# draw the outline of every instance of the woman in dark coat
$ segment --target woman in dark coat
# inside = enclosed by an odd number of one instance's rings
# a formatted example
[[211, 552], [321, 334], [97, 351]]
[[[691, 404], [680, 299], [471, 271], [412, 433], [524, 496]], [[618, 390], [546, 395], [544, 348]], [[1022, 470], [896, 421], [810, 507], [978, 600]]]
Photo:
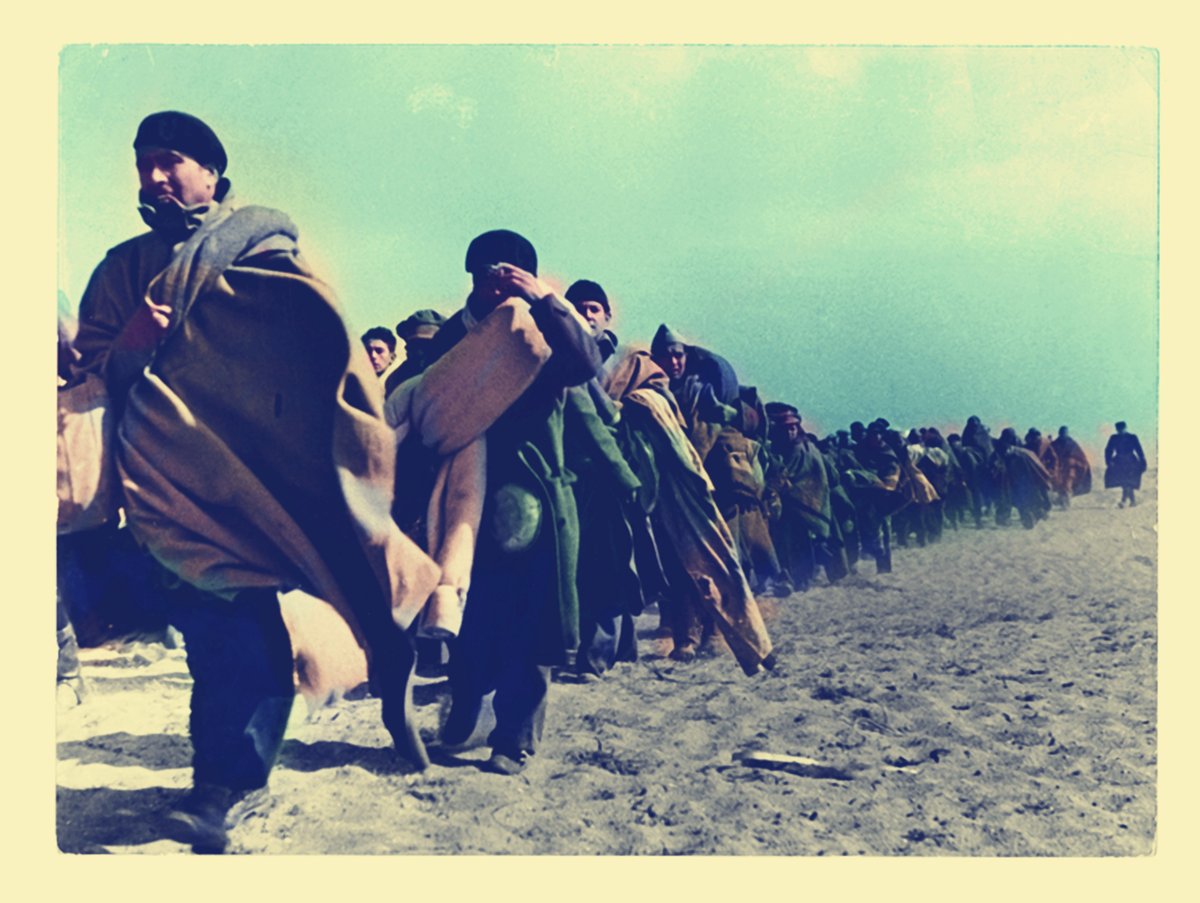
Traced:
[[1126, 422], [1115, 423], [1116, 433], [1109, 437], [1105, 450], [1105, 488], [1122, 488], [1122, 497], [1118, 507], [1125, 507], [1126, 501], [1131, 506], [1136, 504], [1134, 490], [1140, 488], [1141, 476], [1147, 466], [1145, 456], [1137, 436], [1126, 431]]

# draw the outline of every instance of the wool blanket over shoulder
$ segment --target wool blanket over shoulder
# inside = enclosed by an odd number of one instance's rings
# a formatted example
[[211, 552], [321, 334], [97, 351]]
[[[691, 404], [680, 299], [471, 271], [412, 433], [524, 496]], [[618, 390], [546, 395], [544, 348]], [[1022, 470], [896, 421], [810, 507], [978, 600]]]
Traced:
[[644, 352], [632, 352], [619, 360], [604, 384], [611, 397], [622, 404], [622, 419], [638, 433], [652, 460], [655, 488], [650, 513], [657, 543], [671, 543], [692, 580], [693, 601], [709, 612], [745, 674], [758, 672], [773, 649], [763, 619], [740, 562], [731, 533], [712, 498], [713, 485], [694, 446], [686, 436], [682, 412], [665, 386], [665, 375]]
[[1091, 491], [1092, 475], [1090, 462], [1082, 446], [1069, 436], [1055, 438], [1052, 443], [1056, 456], [1057, 466], [1052, 475], [1055, 490], [1066, 495], [1079, 495], [1086, 494]]
[[390, 612], [395, 623], [406, 628], [438, 583], [438, 566], [398, 529], [390, 515], [395, 475], [395, 436], [382, 417], [383, 393], [357, 338], [349, 333], [331, 290], [313, 276], [295, 248], [296, 229], [284, 214], [261, 207], [245, 207], [200, 228], [148, 288], [149, 297], [172, 308], [171, 324], [132, 389], [118, 431], [118, 455], [130, 527], [156, 558], [190, 583], [229, 599], [251, 586], [303, 590], [301, 608], [283, 606], [305, 695], [319, 695], [363, 680], [371, 644], [362, 627], [364, 613]]
[[1043, 507], [1048, 509], [1049, 503], [1047, 493], [1052, 485], [1052, 477], [1036, 454], [1028, 449], [1018, 446], [1009, 448], [1003, 457], [1004, 467], [1004, 484], [1010, 494], [1013, 503], [1021, 510]]

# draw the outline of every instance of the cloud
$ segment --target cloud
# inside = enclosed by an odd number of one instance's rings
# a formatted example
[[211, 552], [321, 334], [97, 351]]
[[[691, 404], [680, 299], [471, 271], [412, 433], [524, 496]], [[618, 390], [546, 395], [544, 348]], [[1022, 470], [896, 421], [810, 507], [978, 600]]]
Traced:
[[458, 96], [454, 89], [444, 84], [436, 83], [415, 88], [409, 95], [408, 104], [410, 111], [415, 114], [429, 112], [447, 117], [461, 128], [466, 129], [473, 121], [477, 112], [477, 102], [471, 98]]

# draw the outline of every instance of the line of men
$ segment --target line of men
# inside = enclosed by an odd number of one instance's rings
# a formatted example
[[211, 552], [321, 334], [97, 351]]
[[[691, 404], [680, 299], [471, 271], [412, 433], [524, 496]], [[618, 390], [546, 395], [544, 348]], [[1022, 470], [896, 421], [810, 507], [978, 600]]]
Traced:
[[[486, 767], [503, 775], [519, 772], [537, 748], [543, 728], [550, 671], [581, 646], [604, 662], [636, 649], [630, 615], [645, 594], [633, 560], [656, 563], [680, 628], [679, 660], [691, 657], [706, 631], [720, 631], [745, 673], [754, 674], [774, 664], [770, 639], [674, 397], [648, 355], [613, 357], [573, 306], [540, 281], [533, 244], [505, 229], [482, 234], [468, 245], [465, 264], [472, 286], [463, 308], [443, 322], [416, 322], [389, 406], [365, 348], [349, 331], [336, 299], [300, 254], [296, 226], [280, 211], [235, 202], [224, 145], [209, 125], [191, 114], [167, 110], [144, 118], [133, 137], [140, 212], [150, 230], [111, 249], [93, 273], [79, 307], [78, 330], [59, 358], [59, 563], [75, 560], [89, 540], [136, 539], [140, 581], [154, 585], [169, 623], [182, 632], [191, 676], [192, 790], [168, 813], [197, 852], [223, 851], [231, 827], [263, 801], [297, 689], [317, 703], [364, 684], [378, 698], [398, 755], [419, 769], [431, 760], [411, 714], [417, 637], [454, 638], [449, 668], [451, 703], [439, 740], [445, 752], [484, 742], [492, 749]], [[111, 500], [83, 477], [111, 469], [120, 479]], [[98, 443], [66, 425], [92, 422], [98, 411]], [[69, 604], [73, 586], [59, 576], [59, 600]]]
[[[782, 596], [807, 589], [822, 570], [832, 583], [855, 571], [859, 559], [873, 557], [877, 573], [891, 570], [891, 547], [939, 541], [947, 527], [956, 530], [970, 519], [980, 529], [989, 515], [999, 527], [1011, 524], [1014, 511], [1027, 529], [1046, 517], [1054, 504], [1069, 508], [1071, 498], [1091, 490], [1091, 465], [1084, 450], [1062, 425], [1053, 441], [1032, 427], [1021, 441], [1013, 428], [1006, 426], [995, 440], [977, 415], [969, 417], [962, 431], [944, 437], [936, 427], [913, 428], [905, 436], [882, 417], [821, 438], [805, 431], [798, 408], [782, 402], [763, 403], [754, 387], [741, 385], [731, 364], [713, 351], [690, 344], [664, 324], [651, 342], [649, 359], [660, 368], [682, 417], [686, 436], [700, 458], [719, 512], [731, 532], [741, 564], [754, 592]], [[1106, 450], [1106, 485], [1123, 487], [1122, 507], [1132, 500], [1146, 463], [1139, 442], [1121, 421]], [[565, 296], [588, 322], [608, 361], [617, 347], [610, 301], [600, 284], [586, 279], [572, 283]], [[396, 327], [411, 360], [418, 362], [406, 375], [418, 374], [429, 341], [444, 318], [434, 310], [420, 310]], [[384, 327], [375, 327], [361, 337], [389, 394], [402, 382], [393, 371], [397, 337]], [[662, 630], [675, 638], [674, 657], [689, 660], [705, 634], [695, 626], [676, 632], [669, 600]], [[663, 585], [653, 556], [638, 569], [645, 598], [658, 598]], [[618, 448], [627, 453], [633, 443], [622, 441]]]
[[[224, 146], [206, 123], [184, 112], [164, 111], [144, 118], [134, 138], [140, 211], [150, 230], [111, 249], [97, 268], [80, 303], [78, 332], [66, 360], [59, 399], [101, 390], [115, 427], [110, 450], [121, 483], [116, 503], [100, 527], [60, 523], [60, 565], [89, 541], [135, 538], [140, 581], [154, 585], [167, 619], [183, 635], [192, 681], [193, 788], [169, 813], [197, 852], [222, 851], [232, 827], [263, 801], [297, 689], [316, 704], [364, 684], [378, 698], [398, 755], [419, 769], [431, 759], [412, 717], [413, 678], [420, 653], [446, 663], [450, 700], [437, 740], [444, 756], [482, 744], [491, 749], [484, 768], [506, 776], [521, 772], [541, 743], [552, 668], [594, 677], [638, 653], [632, 618], [656, 600], [675, 661], [688, 662], [717, 633], [747, 676], [774, 667], [775, 658], [754, 590], [788, 591], [811, 582], [818, 566], [837, 580], [863, 551], [890, 569], [889, 526], [905, 508], [924, 511], [964, 482], [924, 476], [954, 448], [930, 430], [905, 446], [882, 419], [822, 445], [804, 431], [795, 407], [761, 401], [720, 355], [686, 342], [664, 324], [648, 350], [618, 346], [608, 297], [599, 283], [579, 279], [559, 298], [540, 278], [533, 243], [508, 229], [482, 233], [466, 249], [469, 296], [451, 317], [421, 310], [397, 326], [408, 354], [396, 365], [392, 332], [378, 328], [354, 339], [335, 297], [299, 254], [297, 227], [280, 211], [235, 203]], [[1026, 520], [1025, 471], [1046, 473], [1038, 458], [1002, 434], [987, 465], [1011, 474], [968, 508], [1015, 506]], [[990, 441], [976, 418], [962, 445]]]

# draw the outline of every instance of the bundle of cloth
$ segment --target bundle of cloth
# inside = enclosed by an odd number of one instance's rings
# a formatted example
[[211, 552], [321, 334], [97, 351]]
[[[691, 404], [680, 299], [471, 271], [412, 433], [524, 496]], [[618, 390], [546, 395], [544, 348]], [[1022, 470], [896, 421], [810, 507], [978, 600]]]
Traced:
[[349, 334], [332, 291], [313, 276], [296, 250], [296, 229], [284, 214], [262, 207], [227, 208], [203, 223], [148, 288], [149, 301], [172, 310], [169, 328], [157, 344], [137, 341], [137, 323], [127, 333], [132, 339], [115, 345], [109, 378], [131, 383], [118, 430], [118, 457], [129, 527], [156, 558], [190, 584], [236, 603], [243, 590], [271, 588], [280, 593], [281, 611], [291, 639], [300, 691], [313, 703], [364, 682], [376, 647], [402, 657], [412, 650], [403, 633], [438, 583], [439, 566], [396, 527], [390, 516], [396, 439], [382, 417], [382, 391], [356, 337]]

